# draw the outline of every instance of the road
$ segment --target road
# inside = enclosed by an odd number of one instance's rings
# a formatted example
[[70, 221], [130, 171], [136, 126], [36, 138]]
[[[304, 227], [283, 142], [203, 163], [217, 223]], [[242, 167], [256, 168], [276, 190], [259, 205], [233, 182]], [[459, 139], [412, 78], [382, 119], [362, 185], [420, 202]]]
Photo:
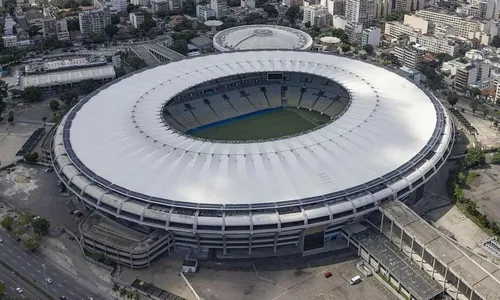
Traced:
[[[19, 242], [13, 240], [6, 231], [1, 230], [0, 237], [4, 240], [0, 245], [0, 259], [23, 275], [27, 280], [32, 280], [40, 287], [46, 290], [57, 299], [61, 296], [66, 296], [68, 300], [77, 299], [85, 299], [90, 296], [96, 299], [105, 299], [101, 296], [99, 296], [69, 276], [53, 266], [41, 257], [31, 252], [24, 249]], [[45, 276], [51, 278], [53, 282], [50, 284], [45, 284], [44, 280]], [[43, 267], [45, 265], [45, 271]]]
[[[0, 266], [0, 281], [5, 287], [5, 294], [9, 297], [15, 298], [38, 299], [42, 298], [44, 296], [35, 296], [39, 294], [37, 291], [33, 291], [34, 288], [28, 285], [21, 279], [16, 276], [2, 266]], [[19, 287], [23, 290], [21, 294], [17, 293], [15, 289]]]

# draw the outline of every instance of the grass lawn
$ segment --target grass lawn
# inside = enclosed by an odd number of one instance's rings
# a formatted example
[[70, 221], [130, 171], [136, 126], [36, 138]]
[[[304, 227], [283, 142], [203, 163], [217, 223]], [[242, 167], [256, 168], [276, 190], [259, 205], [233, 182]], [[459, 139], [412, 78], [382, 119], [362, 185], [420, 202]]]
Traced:
[[266, 112], [256, 115], [249, 116], [248, 118], [237, 119], [233, 122], [228, 124], [223, 124], [193, 132], [190, 134], [197, 137], [218, 140], [235, 140], [244, 141], [275, 138], [302, 132], [311, 129], [328, 121], [329, 117], [315, 112], [302, 109], [290, 108]]

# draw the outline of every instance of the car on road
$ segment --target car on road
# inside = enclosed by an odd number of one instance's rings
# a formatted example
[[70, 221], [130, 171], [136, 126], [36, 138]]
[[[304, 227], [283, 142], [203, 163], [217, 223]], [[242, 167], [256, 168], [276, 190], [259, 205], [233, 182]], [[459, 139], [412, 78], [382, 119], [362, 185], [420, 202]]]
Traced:
[[93, 297], [90, 297], [90, 296], [85, 299], [89, 300], [93, 300]]
[[66, 296], [60, 296], [60, 299], [62, 300], [66, 300], [67, 299]]
[[20, 287], [18, 287], [15, 289], [17, 293], [21, 294], [23, 291]]
[[48, 277], [44, 280], [49, 284], [53, 283], [52, 282], [52, 279], [49, 277]]

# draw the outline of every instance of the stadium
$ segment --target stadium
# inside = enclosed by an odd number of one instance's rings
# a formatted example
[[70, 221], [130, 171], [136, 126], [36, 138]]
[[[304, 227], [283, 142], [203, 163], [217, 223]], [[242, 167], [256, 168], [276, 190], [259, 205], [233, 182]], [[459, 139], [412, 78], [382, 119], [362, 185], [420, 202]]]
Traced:
[[52, 160], [59, 177], [85, 205], [128, 227], [144, 231], [160, 230], [173, 238], [176, 247], [187, 247], [199, 253], [216, 253], [224, 255], [275, 255], [320, 249], [337, 237], [342, 226], [359, 220], [386, 201], [422, 197], [424, 185], [439, 169], [446, 160], [453, 144], [454, 132], [450, 117], [436, 98], [409, 80], [391, 71], [362, 61], [318, 52], [268, 51], [230, 52], [192, 58], [145, 70], [116, 80], [84, 98], [65, 117], [57, 128], [53, 141]]

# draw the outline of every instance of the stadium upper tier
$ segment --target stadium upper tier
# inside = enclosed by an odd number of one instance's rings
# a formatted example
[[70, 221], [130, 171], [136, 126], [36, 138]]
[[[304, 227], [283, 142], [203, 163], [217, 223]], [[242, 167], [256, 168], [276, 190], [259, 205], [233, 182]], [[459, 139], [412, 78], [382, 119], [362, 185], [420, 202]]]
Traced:
[[[229, 53], [192, 58], [146, 70], [117, 80], [83, 99], [62, 120], [54, 136], [53, 159], [58, 175], [90, 205], [135, 220], [163, 218], [166, 213], [175, 214], [177, 210], [236, 210], [241, 211], [284, 208], [303, 210], [310, 206], [312, 216], [339, 213], [372, 205], [376, 202], [404, 197], [428, 180], [448, 157], [453, 140], [453, 127], [447, 113], [436, 99], [405, 78], [380, 67], [344, 57], [319, 53], [292, 51], [254, 51]], [[250, 143], [202, 141], [170, 127], [162, 114], [169, 101], [191, 88], [223, 77], [266, 72], [273, 80], [286, 73], [311, 74], [337, 83], [349, 93], [349, 107], [336, 120], [307, 133], [283, 139]], [[288, 103], [287, 96], [276, 93], [278, 104]], [[263, 221], [256, 219], [254, 214], [253, 224]]]

